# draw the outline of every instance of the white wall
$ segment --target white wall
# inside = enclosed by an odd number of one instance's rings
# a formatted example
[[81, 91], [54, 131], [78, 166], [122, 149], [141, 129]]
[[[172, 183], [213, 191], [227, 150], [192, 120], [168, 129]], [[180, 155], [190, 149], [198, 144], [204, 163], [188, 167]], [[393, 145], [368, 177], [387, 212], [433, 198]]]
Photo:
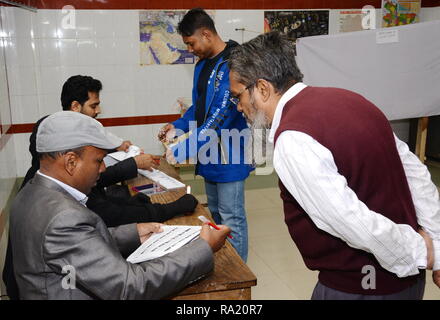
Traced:
[[[6, 54], [8, 69], [13, 123], [33, 123], [43, 116], [61, 109], [59, 98], [62, 85], [69, 76], [77, 74], [89, 75], [101, 80], [104, 87], [101, 96], [103, 111], [102, 117], [121, 117], [179, 113], [175, 103], [178, 97], [191, 97], [193, 65], [139, 66], [139, 45], [138, 10], [76, 10], [76, 30], [66, 30], [61, 28], [62, 14], [61, 10], [39, 10], [35, 13], [16, 8], [0, 8], [8, 26]], [[215, 17], [217, 29], [224, 40], [233, 39], [240, 43], [250, 40], [263, 30], [263, 22], [264, 10], [216, 10]], [[113, 127], [108, 129], [123, 138], [129, 139], [151, 153], [162, 153], [162, 146], [157, 142], [156, 135], [162, 124], [152, 125]], [[29, 134], [15, 134], [14, 139], [16, 151], [18, 176], [23, 176], [30, 165], [30, 155], [28, 151]], [[440, 19], [440, 8], [422, 8], [421, 21]], [[408, 133], [409, 123], [401, 121], [397, 124], [393, 124], [399, 136], [404, 138]], [[338, 10], [330, 10], [330, 33], [337, 33]], [[249, 31], [236, 31], [235, 28], [244, 28]], [[380, 17], [380, 10], [376, 16]]]
[[[13, 138], [9, 136], [4, 132], [0, 135], [0, 221], [7, 221], [7, 204], [15, 185], [17, 172], [16, 167], [16, 152]], [[7, 126], [11, 124], [11, 117], [10, 104], [8, 92], [8, 88], [4, 48], [5, 48], [4, 37], [5, 33], [8, 32], [8, 27], [2, 24], [3, 18], [0, 14], [0, 123]], [[1, 222], [0, 225], [0, 271], [3, 271], [4, 258], [6, 250], [7, 238], [7, 227], [3, 230]], [[5, 294], [3, 284], [0, 280], [0, 295]]]

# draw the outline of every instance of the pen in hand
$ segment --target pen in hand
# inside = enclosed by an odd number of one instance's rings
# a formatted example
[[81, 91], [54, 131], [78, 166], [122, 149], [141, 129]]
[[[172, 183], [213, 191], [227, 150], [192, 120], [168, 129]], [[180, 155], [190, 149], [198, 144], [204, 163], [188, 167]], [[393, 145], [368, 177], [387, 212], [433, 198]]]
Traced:
[[[206, 223], [212, 227], [217, 230], [220, 230], [220, 228], [216, 225], [210, 221], [205, 217], [201, 215], [202, 216], [198, 216], [199, 220], [200, 220], [205, 223]], [[233, 238], [229, 233], [228, 236], [230, 239], [234, 239]]]

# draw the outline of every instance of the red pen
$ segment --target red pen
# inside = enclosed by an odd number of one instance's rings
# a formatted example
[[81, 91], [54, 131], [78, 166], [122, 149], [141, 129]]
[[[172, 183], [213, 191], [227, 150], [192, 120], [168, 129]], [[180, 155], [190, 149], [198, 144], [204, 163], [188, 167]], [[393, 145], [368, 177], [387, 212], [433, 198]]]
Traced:
[[[201, 220], [203, 222], [208, 224], [212, 227], [217, 230], [221, 230], [220, 229], [218, 226], [211, 222], [205, 217], [201, 215], [202, 216], [198, 216], [199, 220]], [[229, 233], [228, 236], [230, 239], [234, 239], [233, 238]]]

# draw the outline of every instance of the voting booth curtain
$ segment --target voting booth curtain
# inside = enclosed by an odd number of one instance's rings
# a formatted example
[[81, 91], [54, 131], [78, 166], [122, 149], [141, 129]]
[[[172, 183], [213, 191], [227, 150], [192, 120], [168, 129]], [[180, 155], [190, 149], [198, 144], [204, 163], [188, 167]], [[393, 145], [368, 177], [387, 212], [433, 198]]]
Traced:
[[369, 30], [332, 35], [308, 37], [299, 39], [297, 45], [297, 61], [304, 75], [304, 81], [307, 85], [344, 88], [359, 93], [378, 106], [385, 114], [389, 120], [413, 118], [436, 115], [440, 115], [440, 21], [433, 21], [383, 29]]

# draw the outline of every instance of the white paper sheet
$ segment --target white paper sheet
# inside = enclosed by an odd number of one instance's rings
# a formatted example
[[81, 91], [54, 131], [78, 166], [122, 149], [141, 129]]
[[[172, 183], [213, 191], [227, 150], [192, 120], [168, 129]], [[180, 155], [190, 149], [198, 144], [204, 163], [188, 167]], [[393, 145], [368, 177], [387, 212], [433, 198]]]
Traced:
[[199, 235], [201, 230], [201, 226], [162, 226], [163, 232], [154, 234], [148, 239], [136, 250], [127, 258], [127, 261], [133, 263], [138, 263], [160, 257], [174, 251], [197, 238]]
[[140, 154], [140, 148], [136, 146], [132, 145], [131, 145], [128, 150], [128, 152], [123, 151], [119, 151], [108, 154], [108, 155], [116, 160], [121, 161], [125, 160], [131, 157], [134, 157]]
[[163, 172], [159, 170], [155, 169], [152, 171], [138, 169], [138, 172], [142, 175], [159, 184], [168, 190], [185, 187], [185, 184], [169, 176]]

